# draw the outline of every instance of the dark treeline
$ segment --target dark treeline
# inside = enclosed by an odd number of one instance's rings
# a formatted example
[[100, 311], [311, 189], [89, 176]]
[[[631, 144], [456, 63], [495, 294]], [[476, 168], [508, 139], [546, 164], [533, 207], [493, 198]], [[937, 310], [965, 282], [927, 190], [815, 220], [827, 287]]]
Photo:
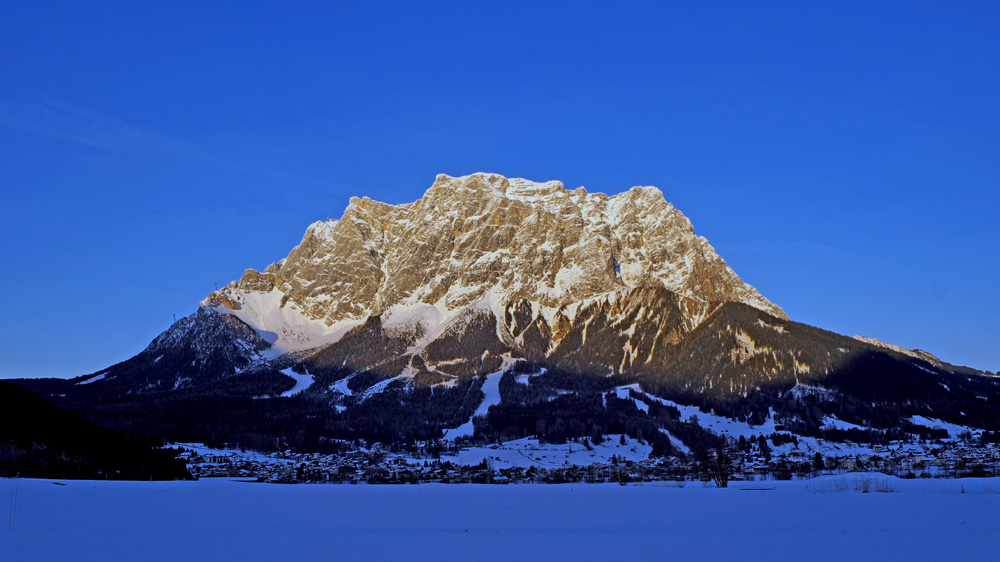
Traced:
[[404, 446], [441, 437], [444, 428], [457, 426], [467, 420], [482, 398], [480, 378], [468, 378], [452, 388], [415, 386], [396, 381], [369, 397], [350, 397], [351, 408], [339, 412], [327, 396], [307, 393], [283, 398], [266, 398], [267, 394], [279, 393], [291, 386], [289, 377], [276, 372], [263, 371], [250, 375], [235, 376], [195, 387], [125, 396], [114, 400], [91, 400], [94, 396], [55, 398], [67, 407], [93, 421], [135, 437], [156, 442], [200, 442], [217, 447], [227, 446], [263, 451], [292, 449], [304, 452], [334, 453], [344, 449], [344, 440]]
[[43, 478], [156, 480], [190, 478], [183, 462], [177, 459], [175, 451], [154, 449], [114, 431], [84, 420], [24, 389], [0, 380], [0, 476], [15, 476]]
[[788, 430], [803, 435], [836, 440], [855, 440], [860, 434], [850, 430], [823, 430], [824, 417], [833, 417], [846, 422], [879, 430], [882, 436], [867, 435], [862, 442], [883, 442], [911, 432], [928, 438], [938, 433], [909, 422], [911, 416], [920, 415], [952, 423], [1000, 430], [1000, 381], [987, 377], [940, 371], [928, 372], [929, 365], [922, 365], [880, 352], [859, 355], [812, 386], [799, 388], [788, 382], [763, 385], [744, 396], [718, 396], [679, 388], [671, 380], [650, 376], [642, 377], [642, 387], [652, 394], [723, 416], [758, 425], [762, 424], [772, 412]]
[[[809, 431], [817, 431], [822, 415], [836, 415], [839, 419], [880, 428], [899, 427], [906, 416], [923, 415], [952, 423], [1000, 429], [1000, 380], [966, 368], [950, 366], [937, 367], [927, 361], [807, 325], [777, 318], [743, 304], [730, 302], [690, 333], [673, 351], [671, 360], [661, 366], [651, 366], [639, 374], [643, 389], [660, 396], [756, 424], [767, 418], [771, 406], [799, 416]], [[777, 404], [796, 385], [830, 390], [840, 394], [835, 400], [821, 401], [818, 411], [806, 399], [801, 406]], [[750, 353], [740, 338], [752, 340], [754, 348], [768, 351]]]

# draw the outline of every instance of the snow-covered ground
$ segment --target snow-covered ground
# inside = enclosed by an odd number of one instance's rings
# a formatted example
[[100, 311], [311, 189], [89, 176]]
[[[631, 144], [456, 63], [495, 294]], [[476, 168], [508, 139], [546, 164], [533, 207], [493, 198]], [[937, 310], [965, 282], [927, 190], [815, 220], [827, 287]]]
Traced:
[[835, 429], [844, 430], [857, 429], [862, 430], [866, 429], [866, 427], [841, 420], [834, 416], [824, 416], [823, 421], [823, 427], [829, 429]]
[[288, 397], [296, 395], [309, 388], [314, 383], [314, 376], [308, 374], [299, 374], [290, 369], [281, 370], [281, 373], [287, 375], [295, 380], [295, 386], [291, 389], [282, 393], [281, 397]]
[[284, 353], [312, 348], [336, 342], [358, 323], [345, 320], [328, 326], [321, 320], [314, 319], [306, 315], [294, 302], [285, 307], [286, 294], [276, 288], [268, 292], [252, 291], [227, 287], [219, 291], [238, 303], [240, 307], [236, 310], [215, 305], [209, 306], [220, 313], [233, 315], [256, 330], [261, 337], [274, 346], [264, 353], [268, 356], [276, 356]]
[[445, 438], [451, 440], [461, 436], [471, 436], [474, 432], [473, 420], [477, 417], [486, 415], [491, 406], [499, 404], [501, 400], [499, 385], [500, 381], [505, 373], [515, 361], [504, 356], [501, 368], [497, 371], [487, 375], [481, 389], [484, 395], [483, 399], [468, 421], [457, 427], [445, 431]]
[[[681, 421], [696, 421], [701, 427], [721, 436], [736, 438], [742, 436], [747, 438], [762, 435], [766, 436], [776, 432], [773, 417], [768, 417], [761, 426], [753, 426], [748, 423], [700, 411], [698, 407], [682, 405], [675, 402], [657, 397], [641, 390], [639, 384], [632, 384], [615, 388], [618, 398], [629, 399], [630, 395], [629, 391], [635, 391], [654, 401], [666, 405], [676, 407], [679, 411]], [[641, 402], [633, 399], [638, 408], [648, 411], [648, 406]]]
[[768, 482], [766, 487], [734, 482], [729, 490], [694, 484], [655, 483], [643, 486], [593, 485], [412, 485], [390, 486], [310, 485], [286, 486], [211, 479], [194, 482], [120, 482], [0, 480], [0, 496], [5, 504], [15, 491], [18, 509], [12, 532], [8, 505], [0, 511], [0, 561], [138, 561], [263, 560], [463, 560], [838, 560], [995, 560], [1000, 544], [995, 515], [1000, 509], [1000, 479], [931, 481], [888, 479], [861, 492], [869, 475], [844, 475], [808, 481]]
[[242, 451], [235, 449], [219, 449], [206, 446], [200, 443], [175, 443], [170, 446], [184, 449], [205, 456], [215, 456], [226, 457], [231, 456], [236, 457], [242, 460], [259, 462], [272, 461], [278, 457], [273, 454], [267, 454], [249, 450]]
[[[442, 455], [441, 460], [460, 465], [472, 466], [480, 464], [484, 460], [495, 470], [516, 467], [525, 467], [558, 468], [572, 465], [585, 466], [596, 464], [610, 464], [613, 456], [625, 460], [639, 461], [648, 459], [652, 449], [650, 445], [626, 437], [626, 444], [621, 444], [621, 435], [606, 435], [605, 441], [588, 449], [579, 443], [543, 444], [536, 439], [528, 438], [505, 442], [501, 445], [477, 446], [461, 449], [457, 456]], [[421, 463], [429, 459], [406, 459], [410, 462]]]
[[934, 429], [945, 429], [949, 434], [948, 439], [956, 439], [961, 433], [966, 432], [973, 434], [980, 434], [982, 430], [975, 428], [950, 423], [935, 419], [922, 416], [911, 416], [909, 419], [912, 423]]
[[[773, 410], [763, 424], [755, 426], [745, 422], [701, 411], [698, 407], [679, 404], [642, 391], [638, 383], [615, 388], [616, 395], [623, 399], [632, 399], [638, 408], [648, 412], [648, 406], [640, 401], [630, 398], [630, 391], [638, 392], [649, 399], [679, 409], [681, 421], [695, 421], [701, 427], [718, 435], [734, 439], [770, 435], [777, 432]], [[796, 436], [797, 443], [787, 443], [780, 445], [772, 445], [772, 451], [776, 454], [787, 454], [798, 452], [811, 455], [819, 451], [823, 456], [841, 456], [873, 454], [873, 449], [866, 445], [851, 443], [842, 443], [817, 439], [812, 437]], [[825, 417], [825, 426], [845, 429], [858, 426], [839, 420], [834, 417]], [[675, 439], [670, 439], [676, 448], [684, 450], [675, 443]]]

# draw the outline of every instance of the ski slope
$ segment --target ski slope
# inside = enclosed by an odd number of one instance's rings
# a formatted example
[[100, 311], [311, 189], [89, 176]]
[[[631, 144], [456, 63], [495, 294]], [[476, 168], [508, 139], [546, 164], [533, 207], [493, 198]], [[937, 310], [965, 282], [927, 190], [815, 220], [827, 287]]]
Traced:
[[295, 385], [289, 390], [282, 393], [280, 397], [289, 397], [294, 396], [308, 389], [314, 383], [314, 376], [307, 373], [305, 374], [299, 374], [288, 368], [279, 372], [294, 379]]

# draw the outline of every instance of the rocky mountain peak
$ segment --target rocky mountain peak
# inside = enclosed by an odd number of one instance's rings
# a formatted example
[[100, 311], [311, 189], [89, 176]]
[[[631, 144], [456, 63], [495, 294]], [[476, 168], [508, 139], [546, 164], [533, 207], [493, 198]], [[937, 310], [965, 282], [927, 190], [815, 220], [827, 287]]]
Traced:
[[[696, 235], [689, 220], [666, 200], [656, 187], [636, 187], [612, 197], [580, 188], [569, 190], [559, 181], [537, 182], [495, 174], [479, 173], [461, 177], [439, 175], [420, 201], [395, 206], [365, 198], [352, 198], [341, 219], [311, 224], [302, 241], [285, 259], [260, 272], [248, 270], [241, 279], [213, 294], [202, 304], [235, 315], [260, 331], [284, 332], [297, 343], [288, 349], [325, 341], [346, 324], [363, 322], [368, 317], [397, 314], [415, 307], [435, 307], [437, 317], [449, 318], [455, 311], [486, 301], [498, 311], [508, 303], [524, 301], [555, 309], [614, 292], [642, 287], [661, 287], [687, 302], [692, 327], [720, 303], [739, 301], [785, 319], [783, 311], [741, 280], [702, 237]], [[301, 327], [308, 325], [308, 335], [294, 334], [288, 323]]]

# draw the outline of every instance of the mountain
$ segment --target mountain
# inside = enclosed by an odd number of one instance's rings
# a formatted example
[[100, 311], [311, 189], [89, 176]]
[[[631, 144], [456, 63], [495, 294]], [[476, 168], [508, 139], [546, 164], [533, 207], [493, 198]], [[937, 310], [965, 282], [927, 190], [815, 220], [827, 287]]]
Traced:
[[950, 366], [926, 352], [912, 352], [874, 340], [845, 337], [791, 321], [782, 310], [741, 279], [655, 187], [636, 187], [615, 196], [490, 174], [455, 177], [440, 175], [420, 200], [399, 206], [354, 197], [340, 219], [315, 222], [288, 256], [261, 271], [247, 270], [240, 279], [209, 295], [194, 314], [177, 322], [135, 357], [102, 371], [63, 383], [22, 381], [72, 408], [125, 429], [192, 440], [225, 439], [265, 447], [281, 443], [316, 448], [346, 439], [365, 438], [392, 442], [470, 434], [474, 438], [522, 436], [563, 423], [555, 438], [609, 431], [640, 433], [669, 451], [667, 432], [686, 434], [689, 445], [710, 441], [712, 436], [681, 423], [669, 408], [658, 418], [629, 404], [616, 389], [631, 388], [631, 400], [671, 400], [758, 422], [780, 413], [786, 425], [806, 434], [819, 432], [827, 414], [881, 432], [905, 430], [914, 414], [987, 428], [1000, 421], [997, 378], [972, 369]]

